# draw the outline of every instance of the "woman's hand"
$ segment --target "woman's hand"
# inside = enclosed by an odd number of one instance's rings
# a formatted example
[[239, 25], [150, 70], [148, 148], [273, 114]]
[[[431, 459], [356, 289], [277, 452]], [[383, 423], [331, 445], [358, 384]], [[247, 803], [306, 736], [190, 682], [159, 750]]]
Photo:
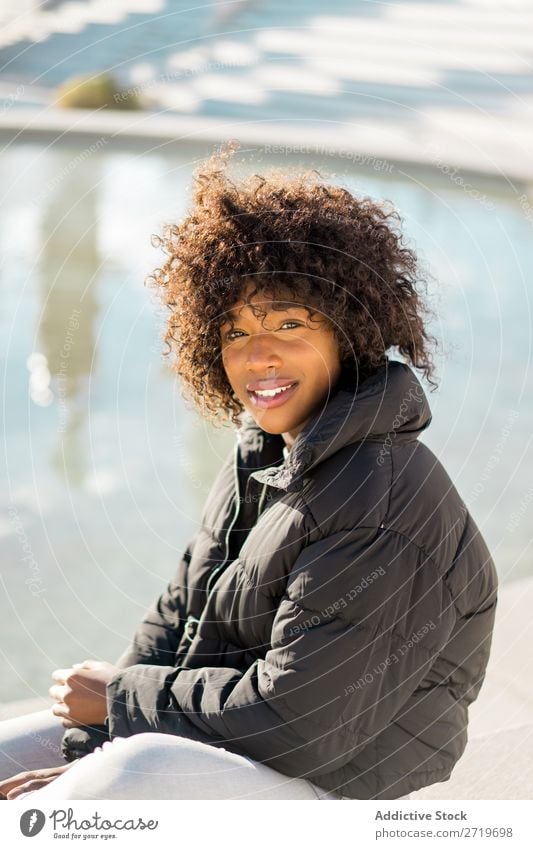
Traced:
[[68, 669], [58, 669], [51, 676], [56, 683], [49, 688], [49, 695], [56, 700], [57, 704], [52, 707], [52, 712], [62, 719], [62, 725], [68, 728], [83, 725], [103, 725], [107, 714], [106, 691], [106, 685], [120, 669], [110, 663], [94, 660], [89, 660], [74, 665]]
[[77, 762], [73, 762], [62, 766], [22, 772], [10, 778], [0, 782], [0, 798], [11, 800], [17, 798], [20, 794], [37, 790], [54, 780]]

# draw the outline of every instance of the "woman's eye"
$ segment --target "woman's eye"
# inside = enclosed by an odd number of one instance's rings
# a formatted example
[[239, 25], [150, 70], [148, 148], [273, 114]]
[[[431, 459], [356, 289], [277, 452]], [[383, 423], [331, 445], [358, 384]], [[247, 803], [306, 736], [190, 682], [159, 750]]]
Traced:
[[243, 332], [241, 331], [236, 330], [232, 330], [230, 331], [229, 331], [224, 334], [224, 338], [227, 340], [232, 341], [233, 337], [233, 334]]
[[[235, 329], [231, 329], [233, 330], [227, 331], [224, 335], [225, 340], [231, 341], [235, 338], [234, 334], [244, 333], [242, 331]], [[301, 322], [293, 320], [285, 320], [282, 324], [278, 329], [282, 329], [287, 325], [292, 325], [293, 327], [297, 327], [302, 326]]]

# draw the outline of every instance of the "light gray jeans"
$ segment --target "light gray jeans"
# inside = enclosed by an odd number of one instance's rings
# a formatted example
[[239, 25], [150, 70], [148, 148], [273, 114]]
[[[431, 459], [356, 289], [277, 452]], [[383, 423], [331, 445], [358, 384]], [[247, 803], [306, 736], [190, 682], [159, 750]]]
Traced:
[[[200, 799], [342, 800], [339, 794], [327, 792], [306, 779], [292, 778], [251, 759], [201, 741], [202, 733], [198, 731], [198, 739], [155, 733], [143, 733], [127, 738], [116, 738], [81, 759], [51, 783], [39, 790], [22, 794], [18, 798], [31, 797], [36, 800], [61, 799]], [[22, 771], [65, 764], [59, 747], [65, 728], [49, 709], [0, 722], [0, 779], [9, 778]]]

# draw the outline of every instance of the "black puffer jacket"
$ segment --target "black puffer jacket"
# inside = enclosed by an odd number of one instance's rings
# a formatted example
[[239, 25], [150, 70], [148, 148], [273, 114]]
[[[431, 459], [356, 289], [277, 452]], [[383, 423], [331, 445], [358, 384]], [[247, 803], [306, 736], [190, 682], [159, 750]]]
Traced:
[[234, 450], [216, 479], [204, 508], [200, 529], [184, 555], [172, 582], [146, 615], [120, 665], [125, 668], [108, 685], [109, 732], [112, 738], [148, 731], [179, 733], [183, 715], [217, 744], [262, 762], [288, 775], [308, 778], [318, 785], [353, 798], [392, 799], [449, 777], [467, 742], [468, 706], [479, 694], [488, 658], [496, 605], [497, 579], [493, 561], [471, 516], [435, 455], [416, 438], [432, 421], [427, 401], [416, 375], [405, 365], [392, 361], [354, 390], [341, 385], [320, 416], [309, 422], [284, 460], [282, 436], [267, 434], [245, 413]]

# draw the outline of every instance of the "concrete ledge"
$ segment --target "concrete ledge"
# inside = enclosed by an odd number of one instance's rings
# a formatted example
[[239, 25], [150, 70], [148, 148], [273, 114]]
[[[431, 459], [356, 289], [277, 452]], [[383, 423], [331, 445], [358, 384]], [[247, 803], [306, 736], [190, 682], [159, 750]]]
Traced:
[[0, 721], [47, 709], [51, 707], [53, 703], [51, 699], [47, 697], [42, 698], [26, 699], [0, 704]]
[[0, 115], [0, 137], [8, 143], [31, 140], [49, 144], [68, 141], [105, 144], [113, 142], [122, 146], [134, 145], [153, 150], [171, 145], [189, 143], [217, 144], [228, 139], [238, 139], [242, 144], [266, 151], [274, 146], [282, 150], [308, 151], [355, 162], [383, 160], [398, 167], [423, 167], [438, 171], [446, 167], [460, 169], [463, 175], [483, 175], [505, 180], [512, 179], [528, 184], [533, 180], [533, 159], [528, 155], [533, 145], [533, 130], [526, 116], [508, 114], [506, 121], [484, 115], [466, 115], [460, 110], [448, 110], [444, 116], [420, 113], [408, 119], [391, 121], [386, 118], [354, 117], [352, 122], [320, 121], [313, 122], [250, 120], [179, 115], [168, 110], [166, 114], [144, 111], [61, 109], [54, 107], [19, 107]]
[[448, 781], [435, 784], [410, 794], [412, 799], [433, 800], [463, 799], [468, 800], [528, 800], [533, 798], [533, 723], [510, 730], [501, 731], [472, 740], [468, 744], [463, 756], [455, 768], [451, 777]]
[[448, 781], [435, 784], [411, 794], [411, 798], [432, 800], [445, 799], [533, 799], [533, 656], [530, 649], [533, 644], [533, 578], [526, 578], [501, 586], [500, 591], [491, 654], [484, 683], [479, 698], [470, 708], [469, 739], [464, 753]]
[[533, 723], [533, 654], [531, 650], [533, 643], [533, 578], [523, 578], [500, 587], [491, 654], [484, 683], [479, 698], [470, 708], [469, 736], [471, 740]]

